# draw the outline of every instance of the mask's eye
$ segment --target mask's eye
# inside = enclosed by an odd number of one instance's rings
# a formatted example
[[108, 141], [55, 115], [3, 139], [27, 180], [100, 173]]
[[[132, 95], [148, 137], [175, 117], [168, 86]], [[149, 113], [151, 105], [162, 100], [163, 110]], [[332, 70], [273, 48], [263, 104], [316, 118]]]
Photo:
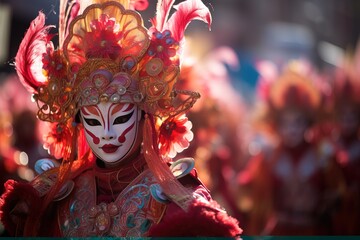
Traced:
[[117, 117], [114, 121], [113, 123], [114, 125], [118, 124], [122, 124], [128, 121], [132, 116], [134, 112], [133, 110], [131, 113], [121, 116]]
[[85, 122], [90, 126], [100, 126], [101, 124], [98, 120], [94, 119], [90, 119], [84, 118]]

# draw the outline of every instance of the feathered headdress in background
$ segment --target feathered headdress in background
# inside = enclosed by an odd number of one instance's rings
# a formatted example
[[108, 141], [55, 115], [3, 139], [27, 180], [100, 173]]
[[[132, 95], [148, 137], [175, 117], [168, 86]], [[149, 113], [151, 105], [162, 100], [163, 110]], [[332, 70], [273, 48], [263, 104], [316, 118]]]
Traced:
[[318, 89], [317, 85], [319, 81], [320, 77], [308, 62], [298, 60], [298, 61], [290, 61], [281, 73], [278, 72], [275, 66], [268, 62], [262, 62], [258, 64], [258, 67], [261, 78], [257, 89], [257, 93], [261, 101], [267, 105], [267, 111], [270, 118], [272, 119], [280, 113], [289, 109], [295, 109], [311, 116], [319, 109], [322, 99], [321, 93]]

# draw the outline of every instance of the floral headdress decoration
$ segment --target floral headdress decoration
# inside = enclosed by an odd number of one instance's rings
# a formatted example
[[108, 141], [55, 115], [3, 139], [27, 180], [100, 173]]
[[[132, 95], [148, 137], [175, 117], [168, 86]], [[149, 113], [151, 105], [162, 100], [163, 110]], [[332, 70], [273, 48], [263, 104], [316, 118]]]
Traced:
[[[54, 35], [48, 31], [55, 26], [45, 26], [45, 15], [40, 12], [37, 18], [33, 20], [20, 46], [15, 60], [17, 72], [21, 81], [32, 94], [39, 109], [37, 113], [38, 118], [54, 124], [53, 136], [48, 138], [51, 142], [49, 148], [66, 161], [75, 159], [74, 148], [82, 132], [73, 123], [80, 106], [95, 105], [102, 101], [133, 103], [140, 107], [148, 116], [145, 120], [144, 135], [145, 158], [149, 166], [161, 183], [172, 177], [167, 169], [168, 155], [171, 151], [181, 151], [192, 137], [189, 133], [190, 124], [185, 124], [187, 119], [182, 114], [191, 107], [200, 96], [197, 92], [174, 89], [174, 85], [179, 75], [182, 46], [184, 41], [184, 32], [188, 24], [195, 19], [202, 20], [211, 26], [211, 16], [208, 8], [199, 0], [187, 0], [175, 6], [176, 11], [168, 18], [175, 0], [158, 0], [156, 16], [150, 20], [152, 25], [149, 30], [144, 27], [141, 15], [136, 10], [144, 10], [148, 4], [145, 0], [122, 0], [112, 1], [100, 0], [72, 1], [60, 0], [59, 36], [59, 45], [56, 49], [51, 40]], [[181, 138], [180, 143], [174, 148], [170, 142], [175, 140], [174, 134]], [[171, 191], [171, 185], [161, 185]], [[81, 152], [76, 154], [81, 157]]]

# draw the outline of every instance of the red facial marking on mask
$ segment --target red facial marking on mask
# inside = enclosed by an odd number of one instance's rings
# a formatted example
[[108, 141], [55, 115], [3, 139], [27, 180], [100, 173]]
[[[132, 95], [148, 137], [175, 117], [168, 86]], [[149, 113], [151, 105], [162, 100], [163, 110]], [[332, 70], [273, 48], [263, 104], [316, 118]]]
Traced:
[[94, 115], [99, 116], [99, 114], [96, 107], [94, 106], [86, 106], [88, 107], [81, 108], [81, 113], [86, 116], [87, 115], [93, 114]]
[[86, 129], [84, 130], [92, 137], [94, 144], [99, 144], [100, 143], [100, 139], [97, 137], [91, 132]]
[[125, 104], [117, 104], [111, 111], [111, 115], [113, 115], [118, 112], [119, 112], [124, 108]]
[[124, 111], [123, 108], [127, 105], [123, 104], [118, 104], [118, 105], [114, 107], [111, 111], [111, 115], [113, 115], [118, 112], [122, 111], [123, 112], [127, 112], [133, 109], [135, 105], [133, 104], [129, 104], [127, 108]]
[[124, 131], [119, 137], [118, 140], [120, 143], [124, 143], [126, 140], [126, 139], [125, 135], [134, 127], [135, 123], [135, 121], [133, 124], [126, 129]]
[[126, 112], [127, 112], [134, 108], [135, 105], [133, 104], [129, 104], [128, 107], [123, 111]]

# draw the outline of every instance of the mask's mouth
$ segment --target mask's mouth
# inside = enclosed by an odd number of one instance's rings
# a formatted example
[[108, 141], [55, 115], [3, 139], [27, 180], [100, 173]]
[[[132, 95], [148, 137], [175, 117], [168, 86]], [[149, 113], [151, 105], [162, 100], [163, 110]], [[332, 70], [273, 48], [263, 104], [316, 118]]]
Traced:
[[101, 147], [101, 149], [106, 153], [110, 154], [116, 152], [121, 145], [106, 144]]

